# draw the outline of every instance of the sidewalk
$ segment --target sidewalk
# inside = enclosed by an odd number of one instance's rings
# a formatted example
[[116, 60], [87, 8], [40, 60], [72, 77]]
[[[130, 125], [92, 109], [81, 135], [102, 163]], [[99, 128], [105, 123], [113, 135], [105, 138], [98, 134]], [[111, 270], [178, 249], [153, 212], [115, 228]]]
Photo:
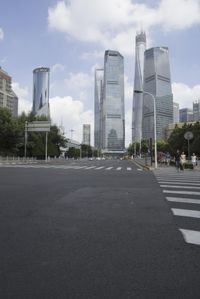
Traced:
[[[151, 170], [155, 169], [154, 166], [154, 161], [151, 166], [151, 162], [150, 157], [145, 158], [141, 157], [143, 158], [134, 158], [132, 161], [140, 167], [141, 167], [145, 170]], [[157, 168], [173, 168], [176, 166], [172, 165], [169, 165], [169, 166], [163, 163], [159, 163], [158, 161]], [[198, 161], [198, 165], [193, 170], [191, 169], [187, 169], [189, 170], [196, 171], [200, 171], [200, 161]]]

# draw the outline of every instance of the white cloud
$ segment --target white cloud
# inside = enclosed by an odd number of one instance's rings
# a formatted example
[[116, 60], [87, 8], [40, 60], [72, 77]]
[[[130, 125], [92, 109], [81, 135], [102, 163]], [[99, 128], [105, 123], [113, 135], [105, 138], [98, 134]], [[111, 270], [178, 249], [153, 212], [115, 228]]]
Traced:
[[183, 29], [188, 28], [196, 24], [200, 24], [200, 4], [199, 0], [162, 0], [158, 11], [159, 12], [158, 17], [160, 22], [166, 30]]
[[196, 85], [192, 87], [189, 87], [188, 85], [181, 83], [173, 83], [172, 86], [173, 96], [174, 102], [180, 103], [179, 104], [181, 109], [182, 108], [192, 108], [193, 104], [194, 101], [200, 98], [200, 85]]
[[80, 41], [94, 42], [99, 44], [104, 48], [110, 48], [118, 50], [124, 55], [132, 55], [133, 51], [133, 41], [136, 31], [142, 28], [147, 31], [153, 26], [159, 26], [165, 30], [178, 30], [188, 28], [196, 24], [200, 24], [200, 4], [199, 0], [162, 0], [154, 7], [143, 4], [135, 3], [130, 0], [109, 0], [106, 4], [101, 0], [75, 0], [68, 2], [63, 0], [58, 1], [56, 5], [48, 8], [48, 23], [50, 29], [64, 33], [68, 36]]
[[61, 64], [57, 63], [58, 64], [54, 64], [51, 68], [51, 72], [53, 73], [61, 71], [64, 71], [65, 67]]
[[101, 60], [104, 56], [104, 52], [102, 51], [96, 51], [92, 52], [86, 52], [82, 54], [80, 58], [84, 60], [90, 60], [96, 58], [94, 59], [98, 58], [101, 58]]
[[14, 91], [18, 97], [18, 113], [19, 115], [23, 112], [27, 113], [31, 111], [32, 107], [32, 102], [28, 100], [29, 94], [28, 88], [26, 86], [25, 88], [21, 87], [19, 83], [17, 82], [13, 82], [12, 85], [12, 87]]
[[93, 111], [89, 110], [84, 110], [84, 106], [82, 102], [78, 100], [74, 100], [73, 98], [69, 96], [65, 97], [57, 97], [59, 96], [50, 99], [50, 110], [52, 121], [58, 126], [62, 125], [64, 128], [65, 133], [66, 137], [71, 138], [71, 130], [73, 130], [73, 139], [77, 140], [81, 142], [82, 140], [82, 130], [83, 124], [88, 123], [86, 124], [91, 124], [92, 132], [92, 138], [93, 136]]
[[71, 73], [69, 74], [69, 78], [66, 78], [65, 81], [66, 87], [72, 89], [82, 89], [89, 88], [93, 86], [93, 79], [90, 75], [86, 73], [81, 72], [79, 73]]
[[4, 39], [4, 32], [2, 28], [0, 28], [0, 41]]

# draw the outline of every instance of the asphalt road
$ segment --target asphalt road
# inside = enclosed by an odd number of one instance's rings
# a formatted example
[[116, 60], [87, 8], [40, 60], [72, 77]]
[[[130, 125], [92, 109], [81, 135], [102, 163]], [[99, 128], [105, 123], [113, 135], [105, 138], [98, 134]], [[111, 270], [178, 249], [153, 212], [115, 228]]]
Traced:
[[[73, 162], [67, 161], [65, 165], [77, 166], [77, 168], [59, 168], [0, 167], [0, 298], [5, 299], [69, 299], [124, 299], [128, 298], [161, 299], [190, 299], [200, 298], [200, 247], [186, 244], [177, 227], [161, 189], [153, 173], [148, 171], [141, 171], [130, 161], [116, 161], [82, 161]], [[111, 169], [100, 168], [96, 170], [88, 165], [105, 165]], [[87, 164], [89, 168], [78, 168]]]

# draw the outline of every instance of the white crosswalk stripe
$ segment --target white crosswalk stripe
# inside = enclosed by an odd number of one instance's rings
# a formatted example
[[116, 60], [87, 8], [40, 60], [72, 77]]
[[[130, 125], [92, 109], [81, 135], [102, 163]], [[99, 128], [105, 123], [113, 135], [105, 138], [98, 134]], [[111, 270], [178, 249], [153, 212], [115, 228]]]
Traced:
[[167, 201], [172, 202], [182, 203], [195, 204], [200, 204], [200, 199], [185, 198], [171, 197], [166, 197]]
[[[179, 229], [186, 243], [196, 245], [200, 245], [200, 212], [199, 208], [200, 202], [200, 191], [198, 191], [200, 188], [200, 171], [185, 171], [178, 173], [174, 169], [157, 169], [154, 173], [159, 184], [162, 189], [163, 193], [166, 194], [166, 199], [170, 206], [173, 214], [178, 219], [180, 219], [181, 226]], [[195, 225], [195, 230], [191, 229], [193, 225]], [[186, 222], [185, 219], [189, 219]], [[190, 225], [190, 227], [186, 226]]]
[[129, 172], [133, 170], [131, 167], [116, 167], [112, 166], [106, 167], [106, 165], [99, 166], [97, 165], [74, 165], [74, 163], [70, 164], [72, 165], [50, 165], [36, 164], [32, 165], [28, 164], [18, 164], [14, 165], [8, 164], [10, 165], [4, 164], [0, 165], [0, 167], [5, 167], [22, 168], [41, 169], [56, 169], [69, 170], [67, 169], [74, 170], [108, 170], [106, 171], [115, 170], [120, 171], [124, 170], [129, 171]]
[[188, 243], [195, 245], [200, 245], [200, 232], [198, 231], [183, 229], [179, 229], [181, 232], [187, 244]]

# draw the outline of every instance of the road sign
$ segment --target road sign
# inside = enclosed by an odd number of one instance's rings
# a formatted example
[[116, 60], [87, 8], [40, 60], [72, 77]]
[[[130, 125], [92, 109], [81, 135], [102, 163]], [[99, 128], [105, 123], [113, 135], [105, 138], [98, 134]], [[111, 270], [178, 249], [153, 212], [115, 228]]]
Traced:
[[50, 130], [51, 122], [49, 121], [34, 121], [32, 122], [28, 122], [27, 125], [27, 131], [30, 132], [49, 132]]
[[193, 133], [189, 131], [188, 131], [184, 134], [184, 138], [187, 140], [189, 140], [193, 139]]

